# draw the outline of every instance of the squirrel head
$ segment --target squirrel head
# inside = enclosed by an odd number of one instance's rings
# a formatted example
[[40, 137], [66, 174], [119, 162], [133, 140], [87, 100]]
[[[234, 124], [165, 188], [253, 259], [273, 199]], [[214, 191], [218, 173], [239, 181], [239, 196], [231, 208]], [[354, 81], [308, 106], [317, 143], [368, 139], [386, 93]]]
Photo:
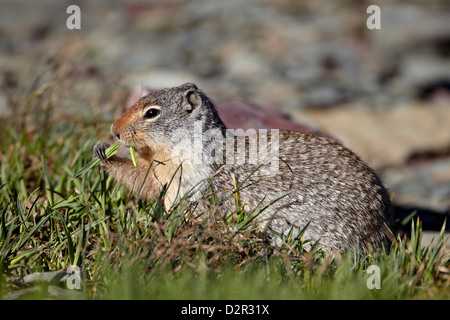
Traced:
[[118, 119], [114, 123], [111, 128], [111, 133], [126, 145], [135, 147], [136, 151], [141, 153], [148, 152], [159, 152], [157, 151], [169, 152], [174, 147], [180, 144], [181, 140], [192, 137], [195, 127], [201, 126], [203, 132], [208, 129], [219, 129], [222, 133], [226, 130], [225, 126], [217, 114], [212, 103], [194, 83], [186, 83], [181, 86], [159, 90], [151, 93], [142, 98], [131, 107]]

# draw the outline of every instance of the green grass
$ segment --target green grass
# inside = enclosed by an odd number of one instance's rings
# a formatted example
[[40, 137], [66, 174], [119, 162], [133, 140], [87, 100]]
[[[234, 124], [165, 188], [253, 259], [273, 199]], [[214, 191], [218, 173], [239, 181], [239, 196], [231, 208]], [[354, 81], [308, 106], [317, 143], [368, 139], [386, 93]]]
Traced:
[[[211, 208], [199, 219], [191, 219], [194, 209], [188, 200], [182, 202], [170, 214], [160, 205], [164, 192], [152, 203], [137, 199], [109, 178], [97, 167], [74, 179], [75, 174], [92, 160], [92, 149], [98, 137], [107, 135], [110, 123], [101, 119], [113, 119], [113, 110], [101, 115], [70, 117], [65, 119], [52, 103], [54, 94], [64, 95], [60, 87], [47, 86], [43, 92], [40, 80], [36, 79], [21, 95], [14, 95], [11, 100], [19, 117], [1, 119], [0, 168], [0, 298], [163, 299], [450, 299], [449, 273], [450, 261], [444, 250], [443, 234], [430, 246], [422, 248], [422, 230], [420, 221], [411, 220], [411, 239], [398, 235], [390, 248], [372, 253], [346, 253], [339, 257], [329, 257], [317, 248], [307, 252], [301, 232], [298, 236], [287, 235], [282, 248], [272, 248], [254, 226], [254, 218], [267, 203], [247, 214], [240, 208], [223, 218], [216, 215], [214, 195], [205, 195], [205, 204]], [[33, 273], [63, 270], [72, 265], [80, 266], [84, 281], [80, 291], [67, 290], [62, 284], [64, 294], [56, 295], [46, 283], [20, 285], [11, 280]], [[368, 289], [366, 283], [369, 275], [366, 271], [370, 265], [379, 265], [381, 273], [381, 289]], [[236, 182], [235, 204], [242, 205]], [[91, 106], [84, 102], [85, 109]], [[57, 114], [61, 116], [41, 116]]]

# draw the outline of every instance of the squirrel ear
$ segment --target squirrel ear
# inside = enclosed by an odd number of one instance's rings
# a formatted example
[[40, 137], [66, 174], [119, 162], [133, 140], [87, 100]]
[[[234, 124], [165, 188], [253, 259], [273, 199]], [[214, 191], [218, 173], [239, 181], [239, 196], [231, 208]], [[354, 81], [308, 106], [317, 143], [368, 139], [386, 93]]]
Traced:
[[197, 90], [198, 88], [196, 84], [192, 82], [186, 82], [188, 83], [184, 83], [181, 87], [188, 88], [193, 90]]
[[191, 112], [202, 105], [202, 100], [200, 96], [196, 90], [189, 89], [184, 92], [184, 96], [186, 100], [187, 103], [185, 103], [185, 110], [189, 112]]

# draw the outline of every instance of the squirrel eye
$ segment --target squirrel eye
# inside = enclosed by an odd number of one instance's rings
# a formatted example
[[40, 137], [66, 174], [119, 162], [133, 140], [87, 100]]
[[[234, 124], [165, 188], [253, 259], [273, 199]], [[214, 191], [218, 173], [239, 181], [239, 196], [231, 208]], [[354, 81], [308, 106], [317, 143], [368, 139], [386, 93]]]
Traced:
[[151, 119], [152, 119], [156, 117], [160, 114], [160, 110], [156, 108], [151, 108], [147, 110], [144, 115], [144, 118]]

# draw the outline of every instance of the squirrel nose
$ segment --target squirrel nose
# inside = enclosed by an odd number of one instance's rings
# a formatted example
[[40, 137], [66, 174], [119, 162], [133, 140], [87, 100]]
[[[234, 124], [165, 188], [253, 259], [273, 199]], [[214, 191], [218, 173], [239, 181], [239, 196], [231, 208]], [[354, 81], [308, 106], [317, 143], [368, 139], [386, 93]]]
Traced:
[[113, 136], [120, 140], [120, 135], [115, 126], [115, 122], [111, 127], [111, 132]]

